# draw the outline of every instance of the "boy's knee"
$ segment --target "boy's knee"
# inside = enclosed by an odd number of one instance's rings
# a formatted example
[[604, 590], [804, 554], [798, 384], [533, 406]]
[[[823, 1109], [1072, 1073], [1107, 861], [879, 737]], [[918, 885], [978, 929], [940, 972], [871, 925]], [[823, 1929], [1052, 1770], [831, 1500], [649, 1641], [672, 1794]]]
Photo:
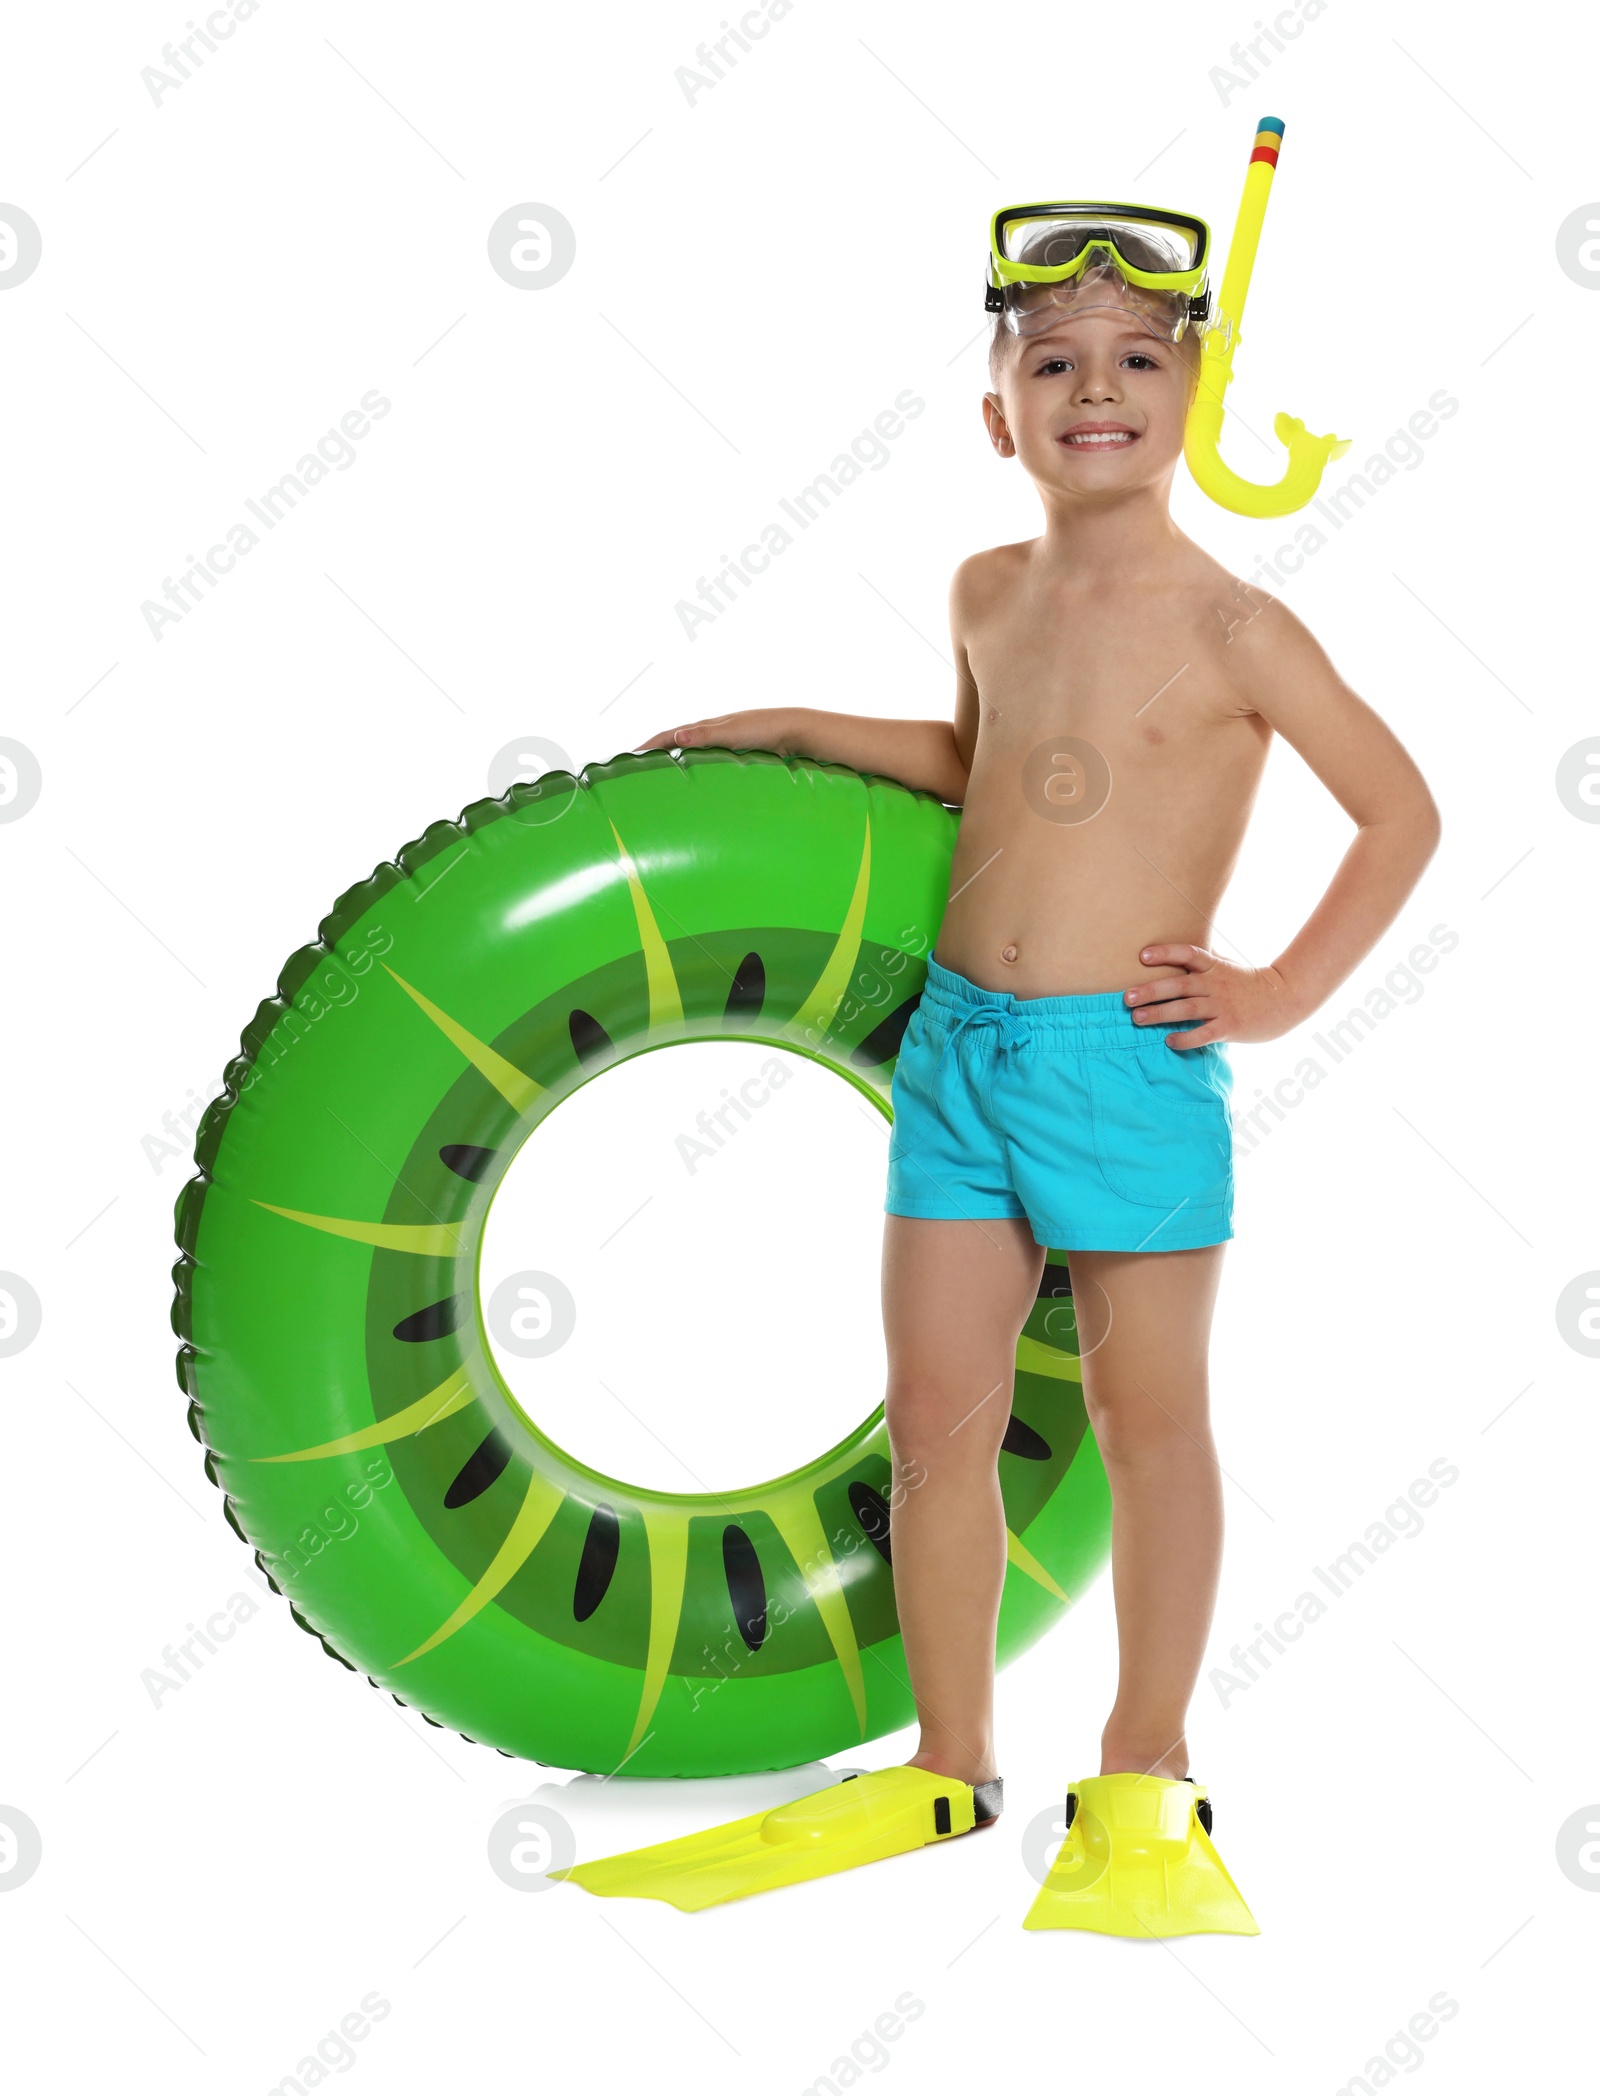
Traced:
[[1209, 1430], [1203, 1411], [1194, 1419], [1180, 1417], [1177, 1406], [1160, 1402], [1136, 1384], [1126, 1388], [1085, 1395], [1086, 1409], [1104, 1465], [1108, 1468], [1131, 1466], [1209, 1447]]
[[946, 1470], [967, 1461], [993, 1464], [1010, 1415], [1010, 1399], [1002, 1390], [974, 1402], [972, 1395], [930, 1381], [891, 1384], [885, 1399], [885, 1416], [891, 1443], [898, 1461], [914, 1463], [926, 1471]]

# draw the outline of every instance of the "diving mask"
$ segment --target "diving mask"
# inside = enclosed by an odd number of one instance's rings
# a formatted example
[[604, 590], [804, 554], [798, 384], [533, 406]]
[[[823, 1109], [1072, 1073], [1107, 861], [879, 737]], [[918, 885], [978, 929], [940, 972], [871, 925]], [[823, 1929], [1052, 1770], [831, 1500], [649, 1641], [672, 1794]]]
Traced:
[[1024, 337], [1040, 333], [1065, 317], [1099, 307], [1129, 311], [1148, 332], [1170, 341], [1180, 340], [1190, 325], [1203, 326], [1209, 315], [1207, 280], [1209, 229], [1201, 218], [1128, 205], [1084, 202], [1007, 207], [994, 215], [991, 231], [991, 254], [985, 304], [1009, 331]]
[[1210, 239], [1206, 221], [1184, 214], [1122, 204], [1073, 202], [1010, 207], [996, 213], [991, 224], [991, 250], [984, 306], [1011, 332], [1024, 337], [1038, 334], [1072, 312], [1108, 307], [1137, 317], [1149, 331], [1176, 343], [1191, 325], [1201, 337], [1198, 377], [1185, 422], [1184, 453], [1196, 482], [1209, 497], [1237, 514], [1260, 518], [1283, 516], [1304, 507], [1315, 496], [1326, 464], [1350, 450], [1350, 440], [1312, 434], [1300, 418], [1281, 413], [1272, 426], [1289, 457], [1278, 481], [1259, 485], [1232, 471], [1219, 454], [1226, 387], [1231, 383], [1244, 308], [1284, 134], [1283, 120], [1268, 116], [1256, 126], [1227, 261], [1213, 307], [1207, 281]]

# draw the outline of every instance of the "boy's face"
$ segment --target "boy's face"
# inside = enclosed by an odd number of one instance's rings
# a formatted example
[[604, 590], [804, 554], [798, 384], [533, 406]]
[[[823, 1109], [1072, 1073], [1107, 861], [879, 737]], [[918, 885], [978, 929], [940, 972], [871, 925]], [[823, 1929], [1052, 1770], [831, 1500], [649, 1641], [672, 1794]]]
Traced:
[[991, 438], [1001, 456], [1017, 456], [1040, 489], [1078, 498], [1120, 495], [1168, 477], [1182, 451], [1184, 425], [1198, 370], [1199, 337], [1191, 327], [1178, 344], [1155, 337], [1129, 310], [1106, 305], [1063, 319], [1042, 333], [1009, 344], [997, 391], [985, 395], [984, 411]]

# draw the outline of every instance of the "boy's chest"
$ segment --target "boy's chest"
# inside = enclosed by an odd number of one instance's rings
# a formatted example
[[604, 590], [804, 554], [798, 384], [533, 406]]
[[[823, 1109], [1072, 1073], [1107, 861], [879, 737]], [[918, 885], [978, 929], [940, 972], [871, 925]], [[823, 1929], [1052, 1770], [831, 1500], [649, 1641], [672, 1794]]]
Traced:
[[978, 751], [988, 755], [1026, 755], [1041, 738], [1072, 736], [1091, 743], [1112, 759], [1169, 751], [1189, 759], [1220, 730], [1239, 726], [1245, 716], [1228, 672], [1226, 624], [1206, 605], [1186, 600], [1180, 605], [1101, 607], [1041, 602], [1014, 604], [967, 635], [967, 652], [980, 698]]

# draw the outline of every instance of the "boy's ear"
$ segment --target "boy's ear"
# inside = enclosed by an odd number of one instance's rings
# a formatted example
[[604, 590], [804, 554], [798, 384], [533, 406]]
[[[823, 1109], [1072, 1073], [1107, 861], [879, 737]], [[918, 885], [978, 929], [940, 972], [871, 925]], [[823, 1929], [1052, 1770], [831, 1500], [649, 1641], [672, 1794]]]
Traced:
[[982, 404], [985, 423], [996, 453], [1003, 458], [1016, 456], [1016, 449], [1005, 420], [1003, 407], [999, 394], [991, 391], [984, 395]]

